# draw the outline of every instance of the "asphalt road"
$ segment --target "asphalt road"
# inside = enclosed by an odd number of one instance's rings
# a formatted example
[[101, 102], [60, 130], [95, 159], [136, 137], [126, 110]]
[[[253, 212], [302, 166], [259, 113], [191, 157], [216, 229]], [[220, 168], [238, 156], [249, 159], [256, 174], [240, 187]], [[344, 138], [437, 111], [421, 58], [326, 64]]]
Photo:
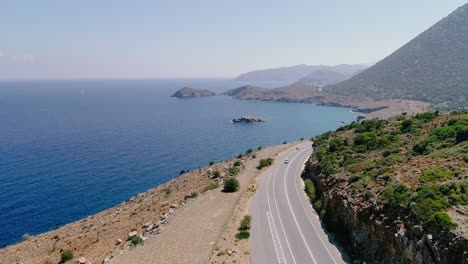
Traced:
[[[310, 142], [299, 145], [299, 151], [295, 147], [275, 158], [274, 164], [265, 173], [261, 180], [250, 209], [252, 217], [252, 224], [251, 237], [249, 241], [251, 260], [251, 264], [283, 264], [287, 263], [296, 264], [314, 263], [312, 264], [345, 263], [342, 255], [335, 245], [331, 243], [328, 236], [322, 227], [318, 215], [312, 207], [304, 191], [303, 182], [300, 175], [306, 161], [313, 151]], [[289, 160], [288, 164], [283, 163], [285, 159]]]

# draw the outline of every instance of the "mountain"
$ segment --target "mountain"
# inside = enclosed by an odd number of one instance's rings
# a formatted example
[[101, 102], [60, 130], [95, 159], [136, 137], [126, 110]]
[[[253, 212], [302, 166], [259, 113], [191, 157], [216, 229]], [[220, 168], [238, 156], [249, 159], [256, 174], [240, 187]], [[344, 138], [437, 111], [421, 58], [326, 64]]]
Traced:
[[300, 79], [305, 77], [313, 72], [326, 70], [327, 71], [332, 71], [343, 74], [349, 76], [358, 71], [367, 68], [362, 65], [355, 65], [341, 64], [333, 66], [317, 65], [301, 65], [261, 70], [257, 70], [239, 75], [235, 80], [242, 81], [274, 81], [291, 82], [295, 82]]
[[349, 78], [350, 76], [346, 74], [341, 73], [329, 70], [319, 70], [313, 72], [306, 76], [298, 80], [298, 83], [310, 84], [311, 85], [322, 86], [335, 84], [345, 80]]
[[214, 96], [217, 94], [216, 93], [206, 90], [197, 89], [188, 87], [184, 87], [175, 92], [171, 97], [181, 98], [185, 98], [200, 97]]
[[369, 97], [376, 100], [393, 99], [404, 99], [428, 102], [442, 107], [448, 103], [454, 107], [466, 107], [466, 101], [468, 97], [468, 4], [465, 4], [393, 53], [373, 66], [351, 78], [335, 85], [325, 87], [324, 91], [336, 95], [360, 97]]

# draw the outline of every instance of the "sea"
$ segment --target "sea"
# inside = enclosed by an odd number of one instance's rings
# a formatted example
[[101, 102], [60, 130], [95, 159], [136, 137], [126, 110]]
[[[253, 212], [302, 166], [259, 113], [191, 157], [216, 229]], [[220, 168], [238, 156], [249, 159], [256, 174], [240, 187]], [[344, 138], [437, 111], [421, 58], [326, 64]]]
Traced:
[[[32, 235], [52, 230], [61, 225], [66, 224], [114, 206], [137, 194], [162, 184], [178, 176], [181, 170], [191, 170], [208, 164], [210, 160], [219, 161], [229, 159], [250, 148], [280, 144], [284, 141], [306, 140], [318, 134], [337, 128], [344, 122], [352, 122], [358, 115], [344, 108], [318, 106], [307, 104], [235, 100], [225, 96], [185, 99], [169, 97], [177, 90], [185, 86], [211, 90], [218, 93], [248, 84], [270, 88], [285, 85], [286, 83], [265, 82], [259, 83], [234, 81], [229, 79], [158, 79], [152, 80], [31, 80], [24, 81], [8, 80], [0, 81], [0, 247], [21, 241], [23, 234]], [[232, 118], [243, 115], [254, 115], [267, 120], [263, 123], [251, 124], [235, 124], [231, 122]]]

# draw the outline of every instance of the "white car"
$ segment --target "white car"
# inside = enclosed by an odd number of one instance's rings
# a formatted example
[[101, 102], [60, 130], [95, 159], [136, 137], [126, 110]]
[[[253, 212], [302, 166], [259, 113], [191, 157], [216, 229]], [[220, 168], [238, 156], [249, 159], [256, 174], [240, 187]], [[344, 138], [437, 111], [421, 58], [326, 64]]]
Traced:
[[290, 163], [289, 162], [289, 160], [287, 159], [283, 162], [286, 164]]

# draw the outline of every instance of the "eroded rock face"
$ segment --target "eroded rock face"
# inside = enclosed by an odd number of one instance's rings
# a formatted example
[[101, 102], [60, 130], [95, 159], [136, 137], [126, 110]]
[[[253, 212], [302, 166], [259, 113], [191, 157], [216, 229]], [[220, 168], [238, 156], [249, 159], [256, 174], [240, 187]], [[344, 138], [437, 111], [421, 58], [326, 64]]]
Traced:
[[352, 195], [347, 189], [347, 181], [333, 176], [324, 177], [316, 172], [312, 158], [307, 162], [306, 169], [307, 176], [315, 182], [317, 190], [322, 199], [323, 207], [326, 213], [323, 219], [328, 230], [332, 232], [346, 249], [353, 255], [368, 263], [401, 263], [436, 264], [468, 263], [468, 252], [465, 252], [468, 247], [468, 241], [463, 237], [451, 231], [443, 231], [436, 234], [431, 234], [419, 223], [410, 217], [407, 211], [390, 210], [373, 199], [365, 199], [358, 195]]
[[235, 118], [231, 121], [234, 123], [255, 123], [264, 122], [266, 121], [262, 119], [255, 116], [242, 116], [240, 117]]

